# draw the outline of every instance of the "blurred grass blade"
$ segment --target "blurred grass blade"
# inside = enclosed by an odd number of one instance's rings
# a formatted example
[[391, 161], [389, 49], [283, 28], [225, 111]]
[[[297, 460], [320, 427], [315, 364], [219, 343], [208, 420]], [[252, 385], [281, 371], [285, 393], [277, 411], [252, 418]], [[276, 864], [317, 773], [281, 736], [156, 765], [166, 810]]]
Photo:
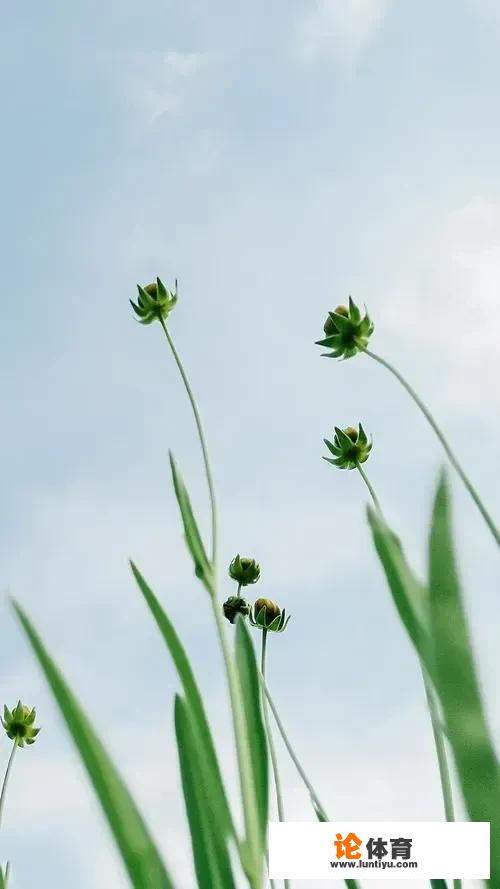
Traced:
[[429, 638], [428, 592], [415, 576], [406, 559], [400, 540], [388, 526], [376, 511], [368, 506], [368, 518], [376, 550], [383, 567], [395, 606], [417, 652], [424, 661], [430, 674], [433, 674], [430, 640]]
[[242, 728], [246, 737], [246, 742], [248, 777], [253, 788], [253, 798], [250, 804], [254, 810], [246, 813], [247, 835], [245, 839], [245, 848], [252, 863], [252, 871], [258, 881], [262, 868], [266, 846], [268, 815], [268, 750], [262, 711], [260, 680], [253, 645], [246, 624], [242, 618], [238, 618], [236, 630], [236, 662], [243, 714], [244, 724]]
[[235, 885], [227, 845], [227, 838], [217, 830], [212, 817], [210, 791], [206, 783], [206, 771], [203, 765], [203, 751], [198, 738], [196, 722], [190, 710], [189, 704], [177, 694], [175, 700], [175, 726], [181, 776], [187, 814], [190, 828], [192, 848], [196, 874], [199, 889], [235, 889]]
[[430, 882], [432, 889], [448, 889], [447, 882], [443, 879], [431, 879]]
[[31, 623], [20, 607], [14, 602], [15, 610], [51, 689], [98, 797], [107, 820], [113, 834], [132, 885], [137, 889], [174, 889], [174, 885], [167, 872], [153, 841], [132, 797], [59, 670], [49, 655]]
[[500, 771], [484, 713], [462, 600], [453, 547], [450, 502], [446, 479], [443, 473], [435, 498], [429, 547], [429, 570], [431, 630], [435, 647], [436, 686], [441, 700], [448, 737], [451, 745], [464, 798], [470, 818], [474, 821], [489, 821], [491, 825], [491, 886], [500, 887]]
[[170, 453], [170, 463], [174, 488], [181, 514], [186, 542], [194, 563], [196, 576], [200, 579], [210, 594], [214, 595], [213, 573], [193, 512], [189, 496], [182, 478], [177, 468], [173, 455]]
[[132, 571], [139, 587], [159, 629], [176, 668], [189, 709], [193, 728], [199, 740], [198, 755], [202, 761], [208, 803], [214, 820], [213, 827], [223, 837], [236, 834], [223, 783], [214, 743], [198, 686], [185, 650], [167, 614], [133, 562], [131, 564]]

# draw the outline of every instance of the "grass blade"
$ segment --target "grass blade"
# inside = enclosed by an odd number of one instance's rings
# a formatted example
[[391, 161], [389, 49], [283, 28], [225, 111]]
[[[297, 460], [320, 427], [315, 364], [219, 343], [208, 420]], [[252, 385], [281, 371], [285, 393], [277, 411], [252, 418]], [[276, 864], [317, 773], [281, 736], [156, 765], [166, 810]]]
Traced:
[[388, 526], [376, 511], [368, 506], [368, 518], [376, 551], [382, 564], [393, 600], [400, 617], [417, 652], [427, 665], [428, 672], [432, 675], [431, 649], [429, 637], [428, 592], [415, 576], [406, 559], [400, 540]]
[[429, 546], [429, 573], [431, 630], [435, 648], [435, 682], [442, 704], [448, 738], [452, 747], [463, 795], [470, 818], [474, 821], [489, 821], [491, 825], [491, 886], [500, 886], [500, 770], [485, 717], [477, 675], [472, 652], [456, 566], [452, 536], [450, 499], [445, 475], [440, 480], [435, 500]]
[[206, 784], [206, 771], [203, 767], [203, 749], [198, 739], [196, 722], [186, 701], [177, 695], [175, 701], [175, 726], [182, 783], [191, 836], [191, 840], [198, 885], [199, 889], [235, 889], [235, 885], [225, 837], [216, 829], [212, 818], [210, 792]]
[[202, 762], [207, 792], [208, 804], [212, 814], [214, 828], [223, 837], [236, 834], [223, 783], [215, 747], [199, 689], [187, 655], [174, 627], [157, 598], [133, 562], [131, 564], [132, 572], [164, 640], [176, 668], [189, 709], [194, 731], [199, 739], [198, 754]]
[[99, 799], [103, 811], [114, 837], [132, 885], [136, 889], [174, 889], [174, 885], [166, 870], [154, 843], [133, 799], [80, 706], [29, 620], [20, 607], [14, 602], [15, 610], [50, 687]]
[[181, 514], [186, 542], [194, 563], [196, 576], [201, 580], [210, 595], [214, 595], [213, 573], [193, 512], [189, 496], [182, 478], [177, 468], [173, 455], [170, 453], [170, 463], [174, 488]]
[[245, 847], [253, 865], [253, 874], [259, 874], [262, 869], [266, 846], [268, 815], [268, 752], [261, 700], [260, 680], [253, 645], [247, 628], [243, 619], [238, 618], [236, 630], [236, 661], [244, 721], [243, 729], [246, 736], [248, 778], [253, 788], [252, 802], [247, 801], [247, 805], [251, 805], [253, 810], [247, 814], [247, 832]]

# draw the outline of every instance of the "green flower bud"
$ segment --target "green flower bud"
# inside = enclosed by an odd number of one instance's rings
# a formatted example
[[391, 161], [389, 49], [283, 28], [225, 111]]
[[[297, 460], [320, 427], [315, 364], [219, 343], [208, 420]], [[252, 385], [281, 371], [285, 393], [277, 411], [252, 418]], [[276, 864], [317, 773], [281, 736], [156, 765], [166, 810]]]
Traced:
[[166, 319], [176, 304], [178, 296], [177, 289], [177, 280], [175, 283], [175, 290], [172, 292], [167, 289], [158, 277], [156, 281], [143, 287], [138, 284], [138, 299], [137, 304], [130, 300], [133, 309], [140, 323], [145, 324], [151, 324], [155, 319], [162, 320]]
[[22, 747], [26, 744], [31, 746], [35, 741], [40, 729], [34, 727], [34, 722], [36, 718], [36, 712], [35, 708], [31, 709], [23, 704], [20, 700], [12, 712], [5, 706], [4, 709], [4, 717], [1, 721], [7, 735], [11, 740], [16, 741], [18, 746]]
[[255, 602], [250, 612], [249, 620], [252, 626], [267, 630], [273, 632], [283, 632], [288, 624], [290, 617], [287, 617], [284, 608], [282, 611], [278, 604], [267, 598], [258, 598]]
[[229, 576], [233, 579], [241, 586], [245, 586], [256, 583], [260, 577], [260, 565], [253, 559], [242, 557], [238, 553], [229, 565]]
[[237, 596], [230, 596], [223, 604], [223, 611], [226, 618], [234, 625], [238, 613], [245, 617], [247, 617], [250, 611], [250, 605], [244, 598]]
[[372, 442], [368, 440], [365, 432], [360, 422], [358, 428], [350, 427], [343, 429], [335, 427], [335, 433], [333, 443], [326, 439], [324, 441], [327, 447], [334, 458], [322, 457], [328, 462], [342, 469], [356, 469], [357, 465], [366, 462], [370, 454], [372, 447]]
[[349, 307], [339, 305], [334, 311], [329, 313], [324, 325], [325, 338], [316, 342], [316, 344], [333, 350], [331, 352], [325, 353], [323, 357], [349, 358], [366, 349], [370, 338], [374, 330], [374, 326], [367, 312], [363, 316], [351, 297], [349, 297]]

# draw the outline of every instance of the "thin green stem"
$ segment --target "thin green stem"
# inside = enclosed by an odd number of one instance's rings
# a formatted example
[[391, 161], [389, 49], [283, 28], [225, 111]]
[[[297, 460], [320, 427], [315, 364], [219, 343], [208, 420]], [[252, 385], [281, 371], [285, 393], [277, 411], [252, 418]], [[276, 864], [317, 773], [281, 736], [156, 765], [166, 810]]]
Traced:
[[[424, 666], [421, 661], [421, 667], [424, 686], [431, 722], [438, 764], [445, 813], [446, 821], [455, 821], [451, 780], [442, 725], [430, 680]], [[369, 491], [375, 506], [380, 515], [383, 516], [379, 500], [366, 474], [358, 462], [357, 467]], [[455, 880], [453, 884], [454, 889], [461, 889], [461, 880]]]
[[[256, 812], [254, 787], [250, 766], [251, 759], [246, 728], [245, 715], [236, 665], [228, 645], [222, 612], [219, 606], [217, 592], [218, 523], [215, 491], [203, 426], [195, 398], [179, 355], [164, 320], [159, 318], [177, 366], [191, 405], [199, 438], [209, 493], [211, 512], [212, 538], [212, 563], [214, 578], [214, 586], [211, 598], [217, 632], [225, 667], [229, 692], [238, 766], [246, 833], [248, 839], [259, 835], [258, 816]], [[261, 889], [261, 873], [252, 873], [247, 876], [253, 889]], [[257, 849], [250, 849], [252, 863], [257, 861]]]
[[[263, 675], [261, 679], [268, 704], [286, 749], [294, 765], [310, 796], [312, 804], [318, 819], [323, 822], [328, 822], [330, 819], [304, 769], [289, 739]], [[348, 889], [360, 889], [360, 884], [355, 880], [347, 879], [343, 881]]]
[[7, 889], [9, 881], [10, 875], [10, 860], [6, 865], [5, 873], [4, 878], [4, 889]]
[[373, 487], [368, 478], [360, 463], [356, 462], [356, 467], [364, 482], [367, 487], [376, 509], [382, 515], [380, 504]]
[[215, 491], [206, 442], [199, 412], [193, 392], [179, 355], [174, 344], [172, 337], [163, 319], [159, 319], [168, 342], [181, 377], [192, 408], [201, 448], [209, 494], [211, 510], [212, 540], [212, 564], [215, 577], [217, 568], [218, 527]]
[[[235, 741], [246, 834], [248, 838], [258, 836], [259, 830], [255, 805], [254, 789], [252, 775], [248, 765], [251, 760], [246, 729], [245, 716], [236, 666], [229, 648], [223, 621], [223, 616], [215, 594], [212, 598], [212, 604], [220, 645], [224, 660], [230, 697]], [[261, 883], [261, 874], [253, 874], [250, 878], [254, 889], [260, 889]], [[251, 860], [256, 861], [256, 850], [252, 850]]]
[[394, 366], [381, 357], [364, 348], [365, 354], [387, 369], [401, 384], [422, 412], [441, 443], [452, 465], [461, 479], [484, 519], [498, 545], [500, 545], [500, 531], [493, 520], [459, 462], [434, 418], [424, 403], [410, 385]]
[[321, 803], [317, 794], [302, 766], [289, 739], [264, 678], [262, 679], [266, 697], [272, 714], [285, 746], [294, 764], [297, 771], [308, 791], [314, 808], [318, 815], [320, 821], [330, 821], [324, 808]]
[[[440, 715], [431, 682], [424, 664], [421, 662], [422, 675], [431, 722], [436, 751], [446, 820], [449, 822], [455, 822], [455, 817], [451, 777], [447, 757], [445, 741]], [[452, 881], [454, 889], [461, 889], [462, 883], [460, 879], [456, 879]]]
[[2, 818], [5, 802], [6, 795], [9, 779], [11, 772], [15, 754], [18, 745], [16, 739], [13, 744], [12, 748], [7, 765], [0, 794], [0, 826], [1, 824]]
[[[272, 734], [269, 718], [266, 695], [262, 694], [262, 707], [268, 743], [269, 751], [272, 767], [275, 787], [278, 816], [280, 822], [285, 822], [285, 815], [282, 790], [278, 764], [278, 760]], [[261, 652], [261, 673], [264, 680], [266, 673], [266, 660], [268, 631], [264, 628], [262, 631]], [[290, 889], [291, 884], [289, 880], [285, 878], [284, 883], [285, 889]], [[274, 881], [270, 879], [271, 888], [275, 885]]]
[[451, 777], [446, 754], [445, 743], [438, 709], [433, 689], [428, 675], [425, 666], [421, 663], [422, 674], [428, 707], [430, 715], [438, 762], [442, 791], [445, 815], [447, 821], [452, 823], [455, 819], [454, 809], [452, 793]]

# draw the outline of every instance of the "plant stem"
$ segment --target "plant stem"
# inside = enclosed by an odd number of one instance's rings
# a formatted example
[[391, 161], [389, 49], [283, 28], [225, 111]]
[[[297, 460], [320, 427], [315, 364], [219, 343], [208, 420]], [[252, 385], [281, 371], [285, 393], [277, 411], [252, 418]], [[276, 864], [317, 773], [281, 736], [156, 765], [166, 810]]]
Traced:
[[382, 515], [380, 504], [373, 487], [370, 482], [365, 472], [359, 462], [357, 462], [356, 467], [362, 478], [367, 487], [376, 509]]
[[364, 353], [388, 370], [401, 384], [422, 412], [441, 443], [452, 465], [459, 476], [483, 517], [498, 545], [500, 545], [500, 531], [493, 520], [459, 462], [434, 418], [424, 403], [402, 375], [386, 360], [367, 349], [363, 349]]
[[451, 779], [446, 754], [445, 744], [443, 736], [439, 714], [433, 690], [425, 666], [421, 663], [422, 674], [428, 707], [430, 715], [438, 762], [446, 821], [451, 822], [455, 820], [452, 792]]
[[[159, 318], [177, 366], [192, 408], [202, 453], [211, 507], [212, 543], [212, 564], [214, 579], [214, 586], [211, 601], [220, 645], [225, 667], [230, 699], [244, 817], [247, 837], [255, 837], [259, 831], [259, 826], [256, 822], [255, 799], [252, 775], [248, 764], [251, 762], [244, 710], [236, 665], [228, 645], [223, 616], [217, 597], [217, 571], [218, 523], [215, 491], [206, 442], [198, 407], [186, 373], [169, 331], [163, 319]], [[261, 889], [261, 873], [252, 873], [247, 876], [253, 889]], [[257, 857], [255, 849], [250, 849], [252, 862], [256, 862]], [[240, 858], [243, 865], [243, 858], [240, 849]]]
[[[433, 734], [437, 757], [446, 821], [451, 822], [455, 821], [453, 798], [451, 779], [446, 750], [444, 735], [441, 721], [432, 686], [426, 668], [421, 661], [421, 669], [428, 707], [430, 714]], [[460, 878], [453, 880], [453, 889], [461, 889], [462, 885]]]
[[311, 800], [320, 820], [325, 821], [330, 821], [321, 803], [298, 758], [288, 737], [278, 712], [264, 678], [262, 679], [266, 697], [271, 711], [286, 748], [298, 772], [310, 795]]
[[[442, 725], [430, 680], [424, 665], [420, 662], [425, 692], [430, 716], [438, 764], [446, 821], [455, 821], [453, 802], [452, 788]], [[358, 462], [357, 467], [369, 491], [377, 511], [383, 517], [380, 503], [366, 474]], [[461, 889], [461, 880], [453, 880], [454, 889]], [[431, 881], [431, 885], [435, 882], [439, 883], [439, 881]]]
[[[257, 835], [260, 827], [254, 821], [255, 812], [253, 779], [247, 765], [250, 760], [250, 752], [248, 748], [248, 738], [246, 730], [245, 717], [238, 677], [234, 660], [228, 645], [222, 613], [215, 594], [212, 598], [212, 604], [220, 645], [224, 660], [230, 697], [240, 784], [247, 838]], [[261, 883], [261, 874], [252, 874], [251, 883], [254, 889], [260, 889]], [[252, 850], [252, 861], [256, 860], [255, 850]]]
[[6, 865], [4, 880], [4, 889], [7, 889], [9, 881], [10, 873], [10, 861], [8, 861]]
[[[277, 756], [272, 735], [267, 704], [266, 694], [262, 694], [262, 707], [268, 743], [269, 751], [272, 767], [275, 787], [278, 816], [280, 822], [285, 822], [285, 817], [283, 799]], [[261, 671], [263, 679], [265, 680], [266, 670], [266, 663], [267, 643], [268, 631], [264, 627], [262, 631], [261, 654]], [[291, 884], [289, 880], [285, 878], [284, 883], [285, 889], [290, 889]], [[270, 879], [271, 888], [275, 885], [273, 880]]]
[[[288, 737], [270, 692], [265, 681], [264, 675], [262, 677], [262, 682], [265, 695], [277, 727], [282, 738], [283, 742], [298, 773], [309, 793], [314, 810], [319, 821], [326, 822], [330, 820], [315, 790], [301, 764]], [[343, 881], [348, 889], [360, 889], [360, 884], [355, 880], [347, 879]]]
[[206, 442], [199, 412], [194, 395], [179, 355], [174, 344], [172, 337], [163, 319], [159, 318], [160, 322], [166, 337], [179, 371], [191, 405], [199, 438], [209, 493], [211, 512], [212, 536], [212, 565], [215, 577], [217, 568], [217, 556], [218, 528], [216, 502], [215, 491]]
[[14, 759], [15, 754], [18, 744], [17, 745], [17, 738], [14, 742], [9, 758], [0, 794], [0, 824], [1, 826], [2, 817], [5, 801], [7, 788], [10, 775]]

